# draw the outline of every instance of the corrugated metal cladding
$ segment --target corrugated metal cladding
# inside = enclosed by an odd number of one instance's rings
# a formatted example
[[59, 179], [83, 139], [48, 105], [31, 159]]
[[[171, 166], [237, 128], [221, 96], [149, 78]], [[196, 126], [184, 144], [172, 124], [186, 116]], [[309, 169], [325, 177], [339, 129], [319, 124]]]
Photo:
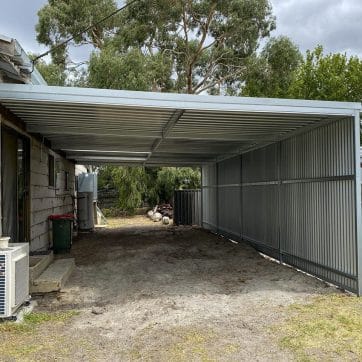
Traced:
[[354, 119], [346, 119], [333, 122], [288, 139], [203, 168], [203, 226], [235, 240], [246, 240], [264, 253], [351, 291], [358, 292], [358, 277], [357, 262], [358, 258], [356, 224], [356, 199], [354, 129]]
[[208, 229], [216, 232], [218, 227], [217, 224], [217, 179], [216, 164], [213, 164], [202, 167], [202, 204], [203, 226]]
[[201, 226], [201, 190], [197, 189], [198, 190], [176, 190], [174, 193], [174, 221], [175, 225], [196, 225]]

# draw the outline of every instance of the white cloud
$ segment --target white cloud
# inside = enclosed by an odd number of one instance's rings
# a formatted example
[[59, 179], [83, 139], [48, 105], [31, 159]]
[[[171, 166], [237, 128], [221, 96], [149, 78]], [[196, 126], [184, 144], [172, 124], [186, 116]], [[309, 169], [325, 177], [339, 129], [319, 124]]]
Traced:
[[299, 45], [303, 52], [308, 49], [312, 49], [319, 44], [323, 45], [326, 52], [346, 52], [350, 55], [358, 55], [362, 57], [362, 0], [271, 0], [275, 14], [277, 18], [277, 29], [274, 33], [274, 35], [282, 34], [288, 36]]

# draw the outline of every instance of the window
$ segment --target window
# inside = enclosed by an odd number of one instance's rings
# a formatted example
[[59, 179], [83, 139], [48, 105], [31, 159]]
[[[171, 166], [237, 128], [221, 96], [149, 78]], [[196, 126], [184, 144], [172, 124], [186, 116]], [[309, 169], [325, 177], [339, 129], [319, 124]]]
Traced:
[[64, 185], [64, 189], [65, 191], [69, 191], [69, 172], [65, 171], [65, 176]]
[[55, 185], [55, 165], [54, 156], [53, 156], [49, 154], [48, 157], [48, 169], [49, 185], [50, 187], [54, 187]]

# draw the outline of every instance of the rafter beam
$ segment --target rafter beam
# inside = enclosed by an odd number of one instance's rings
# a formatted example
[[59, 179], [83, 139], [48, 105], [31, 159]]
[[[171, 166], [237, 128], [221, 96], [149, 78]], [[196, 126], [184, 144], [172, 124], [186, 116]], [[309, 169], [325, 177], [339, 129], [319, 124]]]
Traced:
[[177, 123], [184, 113], [185, 111], [182, 109], [177, 109], [172, 115], [162, 130], [162, 137], [155, 140], [151, 148], [151, 150], [145, 162], [145, 163], [151, 158], [153, 153], [158, 149], [164, 139], [166, 139], [169, 135], [173, 128]]

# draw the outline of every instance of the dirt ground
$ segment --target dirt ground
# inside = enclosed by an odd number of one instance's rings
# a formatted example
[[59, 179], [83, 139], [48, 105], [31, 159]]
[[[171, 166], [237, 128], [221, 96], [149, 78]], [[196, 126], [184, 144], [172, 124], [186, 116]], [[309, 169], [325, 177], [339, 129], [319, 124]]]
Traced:
[[81, 234], [73, 244], [72, 255], [76, 261], [76, 269], [63, 292], [37, 298], [38, 310], [49, 312], [75, 310], [80, 313], [65, 322], [40, 325], [34, 333], [25, 338], [25, 344], [18, 354], [11, 355], [23, 360], [57, 360], [157, 361], [289, 361], [294, 359], [291, 353], [278, 347], [277, 338], [271, 328], [284, 319], [288, 305], [297, 302], [306, 302], [313, 296], [339, 292], [334, 288], [292, 269], [267, 260], [247, 245], [234, 243], [197, 228], [162, 226], [138, 216], [128, 223], [123, 220], [117, 229], [117, 221], [112, 220], [112, 228], [100, 229], [90, 234]]

